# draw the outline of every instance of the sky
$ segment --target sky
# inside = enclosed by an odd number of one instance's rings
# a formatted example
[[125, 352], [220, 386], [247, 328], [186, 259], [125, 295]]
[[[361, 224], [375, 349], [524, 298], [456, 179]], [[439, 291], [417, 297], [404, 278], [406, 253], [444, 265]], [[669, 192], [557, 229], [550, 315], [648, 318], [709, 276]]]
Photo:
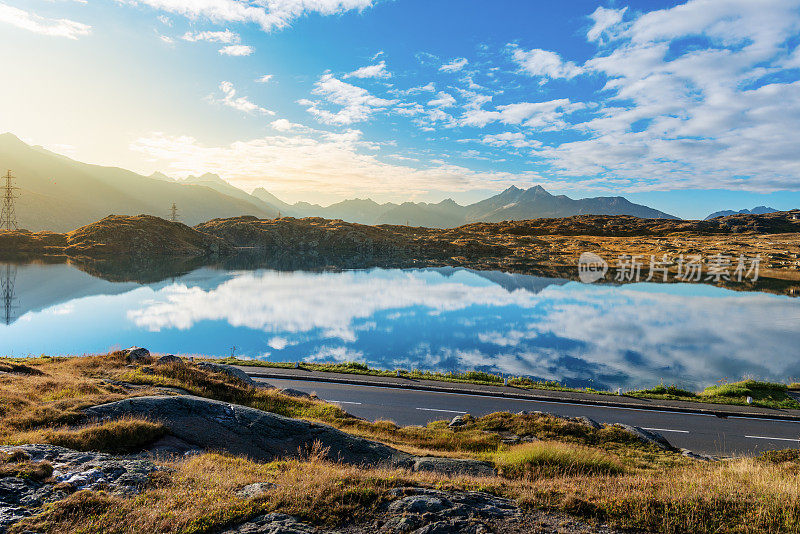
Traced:
[[327, 203], [355, 197], [387, 201], [437, 201], [450, 197], [461, 203], [474, 202], [509, 187], [541, 186], [574, 197], [619, 195], [683, 217], [702, 217], [713, 211], [766, 205], [779, 209], [800, 208], [800, 0], [573, 1], [502, 0], [157, 0], [0, 0], [0, 41], [4, 79], [0, 87], [0, 130], [82, 161], [124, 167], [147, 175], [157, 170], [174, 177], [211, 172], [248, 191], [261, 186], [285, 200]]

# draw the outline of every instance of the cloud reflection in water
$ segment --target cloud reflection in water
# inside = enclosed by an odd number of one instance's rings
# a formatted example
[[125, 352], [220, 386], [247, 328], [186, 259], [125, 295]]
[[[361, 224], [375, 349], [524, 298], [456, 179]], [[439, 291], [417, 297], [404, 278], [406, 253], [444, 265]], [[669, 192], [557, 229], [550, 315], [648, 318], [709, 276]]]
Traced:
[[154, 332], [173, 329], [198, 331], [206, 321], [225, 322], [228, 326], [266, 332], [264, 346], [253, 354], [269, 353], [274, 360], [361, 361], [385, 368], [404, 367], [443, 370], [481, 369], [603, 387], [652, 385], [660, 381], [695, 386], [722, 378], [737, 379], [747, 375], [782, 380], [800, 376], [800, 361], [796, 347], [800, 346], [800, 302], [789, 298], [757, 293], [741, 293], [704, 286], [669, 285], [589, 286], [576, 283], [524, 286], [492, 281], [490, 276], [466, 271], [371, 271], [332, 273], [240, 272], [210, 290], [178, 283], [158, 290], [151, 299], [128, 311], [128, 318], [138, 327]]

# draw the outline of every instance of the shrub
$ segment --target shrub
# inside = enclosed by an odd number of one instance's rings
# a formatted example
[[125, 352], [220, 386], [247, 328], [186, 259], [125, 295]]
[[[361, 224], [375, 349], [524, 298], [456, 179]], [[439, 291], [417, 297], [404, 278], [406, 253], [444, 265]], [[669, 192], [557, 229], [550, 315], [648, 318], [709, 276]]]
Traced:
[[99, 424], [88, 425], [75, 429], [64, 428], [58, 429], [44, 429], [17, 436], [17, 442], [42, 442], [82, 451], [97, 451], [111, 453], [125, 453], [138, 452], [167, 433], [166, 428], [159, 423], [135, 419], [120, 419]]
[[613, 475], [622, 473], [624, 469], [616, 459], [595, 449], [576, 445], [557, 442], [535, 442], [514, 447], [507, 451], [497, 453], [494, 459], [495, 464], [501, 474], [509, 478], [519, 478], [536, 475], [555, 476], [600, 475]]

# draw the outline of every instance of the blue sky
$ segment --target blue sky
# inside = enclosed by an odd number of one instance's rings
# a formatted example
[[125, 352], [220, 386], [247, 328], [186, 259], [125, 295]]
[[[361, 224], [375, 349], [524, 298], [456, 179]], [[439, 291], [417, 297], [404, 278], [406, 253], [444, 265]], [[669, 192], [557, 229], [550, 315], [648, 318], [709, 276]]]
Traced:
[[211, 171], [248, 191], [261, 186], [286, 199], [328, 202], [356, 196], [386, 201], [454, 199], [465, 204], [508, 187], [541, 184], [548, 190], [576, 197], [618, 194], [681, 216], [698, 218], [718, 209], [751, 207], [763, 203], [783, 210], [800, 206], [800, 0], [695, 0], [688, 2], [601, 2], [353, 0], [0, 0], [0, 46], [13, 52], [4, 56], [6, 81], [0, 89], [0, 129], [84, 161], [122, 166], [145, 174], [159, 170], [176, 177]]

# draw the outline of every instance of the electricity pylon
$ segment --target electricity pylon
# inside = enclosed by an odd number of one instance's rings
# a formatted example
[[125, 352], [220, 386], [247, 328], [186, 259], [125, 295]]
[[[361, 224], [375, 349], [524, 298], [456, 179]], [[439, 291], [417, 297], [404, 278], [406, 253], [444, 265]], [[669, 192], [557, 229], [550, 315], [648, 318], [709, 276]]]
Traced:
[[18, 229], [15, 211], [14, 201], [17, 197], [16, 192], [19, 188], [13, 185], [13, 175], [9, 169], [5, 177], [5, 181], [2, 187], [2, 207], [0, 210], [0, 228], [7, 230], [14, 230]]
[[7, 264], [0, 280], [0, 290], [3, 306], [3, 318], [6, 325], [10, 325], [13, 320], [14, 320], [13, 311], [16, 307], [14, 303], [15, 301], [15, 293], [16, 267], [9, 264]]
[[176, 205], [173, 201], [173, 203], [170, 210], [170, 221], [173, 222], [178, 222], [179, 218], [178, 217], [178, 210]]

